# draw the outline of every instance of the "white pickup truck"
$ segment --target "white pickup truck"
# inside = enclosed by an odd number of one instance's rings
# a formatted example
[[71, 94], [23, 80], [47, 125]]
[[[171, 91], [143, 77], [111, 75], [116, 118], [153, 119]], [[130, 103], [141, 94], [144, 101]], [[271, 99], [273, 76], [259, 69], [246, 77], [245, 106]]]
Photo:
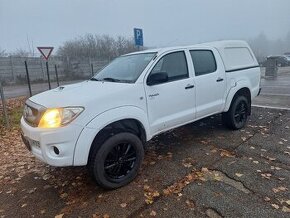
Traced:
[[117, 58], [88, 81], [60, 87], [34, 96], [27, 100], [21, 121], [22, 137], [26, 146], [37, 158], [50, 165], [57, 166], [76, 166], [87, 165], [89, 171], [100, 186], [110, 189], [121, 187], [134, 179], [143, 160], [145, 143], [158, 134], [185, 124], [190, 123], [211, 115], [222, 113], [222, 119], [225, 125], [232, 129], [240, 129], [246, 124], [247, 118], [251, 111], [251, 101], [260, 92], [260, 68], [252, 51], [245, 41], [220, 41], [210, 43], [181, 47], [154, 49], [128, 54]]

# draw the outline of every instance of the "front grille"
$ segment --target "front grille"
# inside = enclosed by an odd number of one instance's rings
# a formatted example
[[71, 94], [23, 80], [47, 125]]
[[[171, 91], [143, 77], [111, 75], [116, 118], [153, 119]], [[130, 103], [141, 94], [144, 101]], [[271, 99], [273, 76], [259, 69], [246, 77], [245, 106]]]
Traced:
[[33, 102], [29, 100], [27, 100], [25, 104], [25, 105], [23, 113], [23, 117], [24, 119], [30, 126], [37, 127], [42, 116], [46, 109], [46, 108]]

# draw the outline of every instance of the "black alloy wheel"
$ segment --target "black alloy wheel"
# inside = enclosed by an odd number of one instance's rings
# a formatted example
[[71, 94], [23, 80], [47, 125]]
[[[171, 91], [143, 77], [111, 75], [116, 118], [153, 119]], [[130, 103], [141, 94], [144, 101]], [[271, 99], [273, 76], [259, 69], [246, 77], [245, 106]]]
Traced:
[[248, 104], [244, 101], [240, 101], [236, 108], [234, 116], [235, 121], [237, 124], [237, 126], [241, 126], [242, 125], [246, 122], [247, 118], [247, 113], [248, 115], [247, 108], [246, 104]]
[[242, 128], [246, 125], [249, 113], [249, 110], [251, 106], [248, 101], [248, 100], [245, 96], [241, 95], [234, 98], [228, 111], [222, 114], [222, 120], [225, 125], [229, 128], [235, 130], [241, 129]]
[[104, 188], [109, 189], [113, 189], [121, 187], [131, 182], [137, 175], [139, 169], [143, 160], [144, 154], [144, 150], [143, 145], [139, 137], [132, 133], [126, 132], [122, 132], [111, 136], [101, 144], [96, 143], [92, 149], [89, 157], [88, 166], [89, 171], [92, 176], [99, 185]]
[[134, 167], [137, 158], [135, 148], [129, 143], [120, 143], [113, 147], [106, 157], [104, 164], [105, 173], [107, 178], [113, 182], [121, 179], [130, 173], [130, 172]]

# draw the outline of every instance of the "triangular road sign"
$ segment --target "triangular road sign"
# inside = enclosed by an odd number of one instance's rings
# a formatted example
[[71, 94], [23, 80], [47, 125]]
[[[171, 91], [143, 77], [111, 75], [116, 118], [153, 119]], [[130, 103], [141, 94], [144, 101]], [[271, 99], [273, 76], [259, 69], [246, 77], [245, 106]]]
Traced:
[[49, 56], [51, 55], [52, 51], [54, 48], [55, 47], [37, 47], [37, 48], [44, 58], [46, 60], [48, 60]]

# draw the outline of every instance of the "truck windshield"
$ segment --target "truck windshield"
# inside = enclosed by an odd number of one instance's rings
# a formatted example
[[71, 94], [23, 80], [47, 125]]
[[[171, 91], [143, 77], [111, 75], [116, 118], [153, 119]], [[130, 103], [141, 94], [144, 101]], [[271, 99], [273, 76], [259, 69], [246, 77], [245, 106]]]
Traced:
[[141, 53], [139, 54], [138, 54], [123, 56], [117, 58], [104, 68], [91, 79], [91, 80], [98, 81], [121, 82], [128, 83], [134, 83], [138, 78], [142, 72], [156, 54], [157, 53]]

